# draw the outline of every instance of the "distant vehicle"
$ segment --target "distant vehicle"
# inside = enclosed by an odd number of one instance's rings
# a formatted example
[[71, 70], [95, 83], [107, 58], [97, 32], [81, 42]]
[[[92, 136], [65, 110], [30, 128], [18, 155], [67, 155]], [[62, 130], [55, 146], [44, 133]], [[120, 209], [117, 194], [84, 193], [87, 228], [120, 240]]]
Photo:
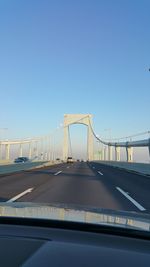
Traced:
[[73, 158], [72, 157], [68, 157], [67, 159], [67, 163], [73, 163]]
[[15, 159], [14, 162], [15, 163], [24, 163], [29, 161], [29, 158], [27, 157], [19, 157]]

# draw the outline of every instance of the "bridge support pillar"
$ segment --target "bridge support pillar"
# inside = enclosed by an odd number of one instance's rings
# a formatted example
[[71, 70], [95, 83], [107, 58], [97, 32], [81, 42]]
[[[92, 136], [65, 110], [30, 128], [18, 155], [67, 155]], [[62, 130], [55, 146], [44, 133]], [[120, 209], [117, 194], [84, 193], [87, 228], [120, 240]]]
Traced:
[[64, 133], [63, 150], [63, 160], [66, 161], [68, 156], [69, 145], [68, 144], [69, 136], [68, 129], [69, 125], [76, 124], [82, 124], [87, 126], [87, 158], [89, 161], [93, 160], [93, 139], [92, 122], [92, 115], [90, 114], [65, 114], [64, 117]]
[[88, 160], [91, 161], [93, 160], [93, 134], [91, 129], [88, 125]]
[[68, 126], [65, 126], [64, 124], [64, 135], [63, 150], [63, 160], [66, 161], [68, 156], [68, 141], [69, 134], [68, 130], [69, 132]]
[[6, 160], [9, 160], [10, 158], [10, 144], [6, 144], [5, 146], [6, 152]]
[[0, 143], [0, 161], [2, 158], [2, 145]]
[[126, 147], [127, 158], [127, 162], [133, 162], [133, 147]]
[[104, 149], [102, 147], [101, 155], [101, 159], [103, 162], [104, 158]]
[[30, 141], [29, 146], [29, 159], [33, 158], [32, 157], [32, 143]]
[[108, 146], [108, 160], [111, 161], [112, 161], [112, 146]]
[[19, 156], [22, 157], [22, 143], [20, 143], [20, 149]]
[[116, 145], [115, 150], [115, 161], [120, 161], [120, 147], [117, 147]]
[[102, 150], [100, 150], [99, 153], [99, 160], [102, 161], [103, 160], [102, 157]]
[[38, 141], [36, 141], [36, 149], [35, 153], [36, 151], [35, 156], [38, 157]]
[[107, 151], [106, 147], [104, 147], [103, 154], [103, 160], [106, 161], [107, 159]]

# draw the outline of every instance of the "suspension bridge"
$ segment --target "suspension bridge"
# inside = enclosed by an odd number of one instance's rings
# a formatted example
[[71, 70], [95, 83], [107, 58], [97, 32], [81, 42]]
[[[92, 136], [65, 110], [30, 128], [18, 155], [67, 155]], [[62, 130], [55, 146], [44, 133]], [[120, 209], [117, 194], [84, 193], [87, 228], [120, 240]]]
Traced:
[[[140, 133], [124, 137], [117, 139], [105, 140], [97, 136], [94, 130], [92, 122], [92, 114], [64, 114], [64, 123], [53, 132], [44, 136], [23, 139], [9, 140], [0, 140], [0, 163], [8, 163], [13, 161], [17, 157], [28, 156], [32, 160], [40, 160], [55, 161], [57, 158], [63, 161], [67, 161], [67, 157], [73, 155], [73, 151], [71, 143], [71, 138], [69, 128], [72, 124], [81, 124], [86, 125], [87, 129], [87, 157], [86, 159], [90, 161], [98, 159], [104, 161], [121, 161], [121, 149], [125, 149], [126, 153], [126, 162], [133, 162], [133, 148], [138, 147], [147, 147], [150, 156], [150, 131]], [[135, 138], [139, 137], [144, 135], [148, 137], [144, 139], [132, 140]], [[102, 147], [98, 149], [98, 144]], [[115, 152], [113, 154], [113, 147]]]
[[[150, 144], [149, 131], [115, 139], [107, 140], [97, 135], [94, 130], [91, 114], [64, 114], [64, 123], [52, 133], [42, 136], [31, 138], [11, 140], [0, 140], [0, 163], [0, 201], [5, 202], [17, 202], [15, 201], [54, 203], [61, 204], [86, 206], [110, 209], [149, 213], [150, 211], [150, 196], [149, 192], [150, 184], [150, 164], [134, 163], [133, 152], [134, 148], [147, 149], [148, 154], [150, 151]], [[87, 130], [87, 156], [86, 161], [81, 161], [74, 159], [73, 163], [67, 163], [67, 158], [73, 155], [73, 150], [70, 132], [70, 126], [74, 124], [81, 124], [86, 126]], [[13, 163], [14, 157], [28, 156], [30, 160], [28, 163], [20, 164]], [[126, 156], [123, 162], [121, 151], [123, 150]]]

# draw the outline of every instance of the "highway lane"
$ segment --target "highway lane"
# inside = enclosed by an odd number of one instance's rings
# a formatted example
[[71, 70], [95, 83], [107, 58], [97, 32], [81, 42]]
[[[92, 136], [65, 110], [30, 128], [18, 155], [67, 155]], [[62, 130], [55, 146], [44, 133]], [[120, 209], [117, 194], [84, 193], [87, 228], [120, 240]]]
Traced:
[[145, 175], [136, 174], [136, 173], [109, 166], [103, 165], [105, 164], [95, 163], [93, 161], [92, 166], [96, 169], [101, 169], [101, 171], [105, 174], [106, 180], [105, 178], [104, 182], [107, 187], [107, 188], [118, 187], [122, 189], [123, 191], [127, 192], [129, 196], [132, 196], [132, 198], [138, 201], [145, 209], [150, 211], [150, 177], [146, 177]]
[[61, 166], [62, 170], [64, 168], [63, 164], [60, 164], [49, 167], [46, 167], [38, 169], [35, 169], [31, 171], [21, 171], [16, 173], [8, 174], [1, 174], [0, 177], [0, 201], [7, 201], [11, 198], [30, 188], [38, 188], [49, 181]]
[[101, 164], [92, 162], [88, 163], [82, 162], [77, 162], [73, 164], [61, 164], [36, 170], [26, 171], [9, 175], [0, 175], [0, 201], [8, 202], [15, 201], [20, 201], [48, 203], [58, 203], [73, 204], [91, 206], [111, 209], [144, 212], [150, 212], [150, 196], [149, 192], [150, 186], [150, 178], [135, 174], [122, 170]]

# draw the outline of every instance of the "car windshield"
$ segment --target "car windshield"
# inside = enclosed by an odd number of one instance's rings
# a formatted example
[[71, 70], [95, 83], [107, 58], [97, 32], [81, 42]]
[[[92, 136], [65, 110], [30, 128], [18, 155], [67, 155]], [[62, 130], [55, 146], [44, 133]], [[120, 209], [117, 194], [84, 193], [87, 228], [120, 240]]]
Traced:
[[149, 102], [150, 94], [150, 1], [124, 0], [86, 0], [31, 1], [8, 0], [0, 2], [0, 87], [1, 91], [0, 118], [0, 216], [30, 217], [77, 221], [86, 223], [114, 225], [114, 227], [122, 227], [150, 230], [150, 106]]

